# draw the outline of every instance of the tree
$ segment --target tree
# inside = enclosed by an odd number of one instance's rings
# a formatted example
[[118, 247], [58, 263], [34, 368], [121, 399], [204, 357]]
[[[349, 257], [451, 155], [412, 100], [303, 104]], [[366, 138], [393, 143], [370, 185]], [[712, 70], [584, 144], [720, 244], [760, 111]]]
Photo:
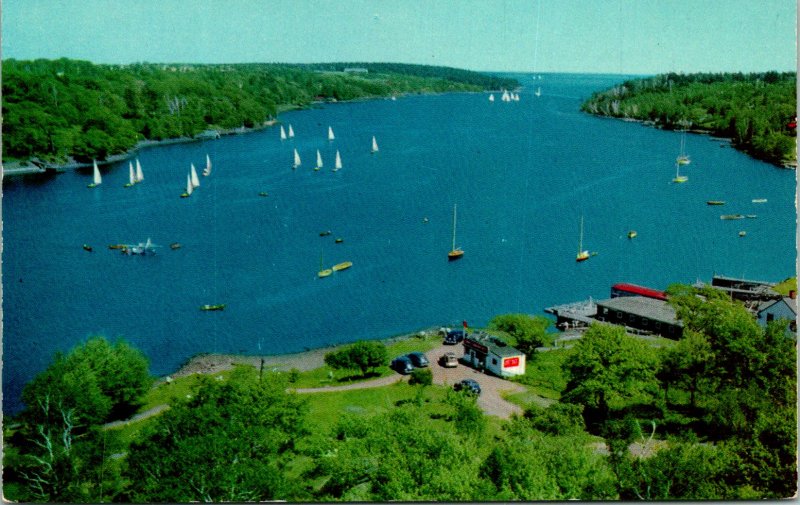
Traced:
[[593, 325], [575, 347], [573, 354], [563, 363], [569, 379], [565, 390], [562, 395], [562, 401], [584, 405], [586, 415], [592, 420], [602, 422], [608, 418], [611, 408], [622, 408], [632, 400], [651, 401], [657, 386], [655, 376], [657, 361], [653, 350], [640, 341], [627, 335], [622, 327], [602, 325]]
[[285, 382], [276, 374], [267, 374], [260, 383], [254, 368], [239, 368], [225, 384], [205, 378], [190, 399], [182, 401], [161, 415], [154, 426], [130, 446], [124, 477], [131, 483], [124, 497], [126, 501], [145, 502], [235, 501], [298, 500], [303, 501], [307, 498], [297, 480], [290, 477], [287, 465], [295, 456], [295, 444], [308, 433], [305, 426], [306, 406], [296, 395], [285, 392]]
[[663, 350], [658, 376], [664, 387], [665, 403], [667, 399], [670, 384], [679, 384], [690, 391], [690, 403], [692, 407], [696, 407], [696, 394], [699, 388], [700, 381], [707, 378], [707, 373], [712, 364], [714, 357], [710, 344], [704, 335], [688, 329], [683, 334], [681, 339], [676, 346], [668, 347]]
[[524, 314], [506, 314], [494, 317], [489, 324], [490, 328], [506, 332], [515, 339], [515, 346], [529, 357], [533, 357], [536, 348], [543, 346], [546, 341], [546, 331], [550, 324], [549, 320], [540, 316], [531, 316]]
[[324, 360], [327, 365], [335, 369], [360, 370], [362, 376], [366, 376], [367, 373], [377, 368], [388, 364], [388, 352], [384, 344], [374, 341], [359, 341], [340, 350], [331, 352], [326, 354]]
[[97, 336], [76, 347], [66, 356], [56, 355], [52, 364], [24, 387], [22, 397], [27, 407], [22, 417], [35, 424], [46, 424], [53, 420], [59, 419], [61, 410], [72, 411], [76, 423], [84, 426], [101, 423], [116, 418], [122, 418], [132, 413], [138, 408], [141, 396], [150, 388], [153, 379], [148, 372], [148, 362], [144, 355], [121, 340], [111, 345], [104, 337]]

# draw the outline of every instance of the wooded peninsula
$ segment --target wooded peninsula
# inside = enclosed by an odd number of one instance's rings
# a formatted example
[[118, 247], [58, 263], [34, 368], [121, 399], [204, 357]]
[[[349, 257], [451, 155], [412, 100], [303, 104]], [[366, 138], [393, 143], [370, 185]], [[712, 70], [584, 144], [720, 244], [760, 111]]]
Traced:
[[517, 80], [446, 67], [385, 63], [278, 64], [159, 64], [101, 65], [69, 59], [25, 61], [10, 59], [2, 62], [2, 110], [4, 118], [3, 160], [35, 158], [47, 163], [64, 163], [72, 159], [85, 162], [128, 151], [141, 141], [193, 137], [206, 130], [222, 130], [259, 127], [283, 110], [306, 107], [316, 101], [338, 101], [391, 96], [395, 94], [470, 91], [518, 87]]
[[796, 72], [770, 72], [761, 73], [706, 73], [686, 74], [670, 73], [647, 78], [633, 79], [605, 91], [595, 93], [582, 106], [583, 111], [597, 115], [640, 120], [664, 129], [699, 131], [731, 139], [733, 146], [755, 157], [780, 166], [796, 166]]

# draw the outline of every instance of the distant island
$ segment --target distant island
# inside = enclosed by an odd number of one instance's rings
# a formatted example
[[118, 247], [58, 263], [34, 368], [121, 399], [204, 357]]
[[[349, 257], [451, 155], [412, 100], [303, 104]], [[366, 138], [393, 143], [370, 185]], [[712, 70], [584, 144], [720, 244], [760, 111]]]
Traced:
[[582, 106], [582, 110], [591, 114], [640, 120], [660, 128], [701, 132], [731, 139], [733, 146], [755, 157], [780, 166], [796, 167], [796, 72], [779, 73], [774, 71], [762, 73], [706, 73], [684, 74], [671, 73], [626, 81], [608, 90], [595, 93]]
[[84, 163], [127, 152], [141, 142], [196, 137], [204, 132], [254, 128], [269, 124], [281, 110], [306, 107], [313, 103], [393, 96], [398, 94], [485, 90], [518, 87], [517, 80], [452, 68], [390, 63], [266, 64], [155, 64], [103, 65], [68, 59], [27, 61], [10, 59], [2, 62], [2, 84], [4, 124], [3, 161], [32, 159], [45, 164]]

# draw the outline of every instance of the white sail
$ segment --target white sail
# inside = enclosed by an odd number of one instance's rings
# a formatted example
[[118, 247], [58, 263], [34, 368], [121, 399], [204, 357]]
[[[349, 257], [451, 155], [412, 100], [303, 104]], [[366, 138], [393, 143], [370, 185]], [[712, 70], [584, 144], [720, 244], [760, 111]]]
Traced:
[[103, 182], [102, 181], [101, 175], [98, 167], [96, 161], [93, 161], [93, 181], [94, 185], [99, 185]]
[[316, 155], [316, 169], [319, 169], [323, 167], [323, 164], [321, 155], [319, 150], [317, 150]]
[[372, 139], [372, 145], [371, 152], [374, 153], [379, 151], [375, 136], [373, 136]]
[[289, 138], [293, 138], [294, 137], [294, 133], [291, 123], [288, 128], [288, 136]]
[[129, 185], [133, 185], [137, 182], [132, 163], [130, 161], [129, 163]]
[[329, 125], [328, 132], [328, 139], [329, 141], [333, 141], [335, 138], [332, 128]]
[[495, 100], [494, 94], [490, 94], [489, 96], [489, 100], [490, 102], [494, 102]]
[[280, 139], [283, 140], [287, 139], [286, 133], [284, 128], [281, 124], [280, 129]]
[[141, 165], [137, 157], [136, 162], [136, 182], [140, 182], [144, 179]]
[[199, 179], [194, 165], [192, 162], [190, 170], [190, 178], [192, 186], [195, 188], [199, 187], [200, 185]]
[[300, 166], [301, 164], [301, 160], [298, 152], [297, 149], [294, 149], [294, 157], [293, 168], [296, 168]]
[[539, 87], [538, 86], [534, 94], [538, 97], [539, 96], [541, 96], [541, 88]]
[[206, 166], [204, 170], [203, 171], [203, 175], [206, 176], [210, 175], [212, 168], [212, 164], [210, 158], [210, 157], [207, 153], [206, 158]]
[[335, 166], [334, 171], [336, 171], [342, 168], [342, 163], [340, 154], [338, 150], [336, 152], [335, 162]]
[[187, 174], [187, 180], [186, 193], [187, 195], [191, 195], [195, 186], [192, 185], [191, 174]]

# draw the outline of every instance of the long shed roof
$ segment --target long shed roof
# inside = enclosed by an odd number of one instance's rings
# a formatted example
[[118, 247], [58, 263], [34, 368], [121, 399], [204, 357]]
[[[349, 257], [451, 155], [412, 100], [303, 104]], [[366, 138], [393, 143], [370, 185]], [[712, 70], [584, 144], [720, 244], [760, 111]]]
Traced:
[[675, 311], [667, 302], [651, 298], [639, 296], [628, 296], [613, 298], [597, 302], [598, 310], [598, 315], [603, 307], [638, 316], [647, 318], [655, 321], [678, 326], [682, 326], [681, 322], [677, 320]]

